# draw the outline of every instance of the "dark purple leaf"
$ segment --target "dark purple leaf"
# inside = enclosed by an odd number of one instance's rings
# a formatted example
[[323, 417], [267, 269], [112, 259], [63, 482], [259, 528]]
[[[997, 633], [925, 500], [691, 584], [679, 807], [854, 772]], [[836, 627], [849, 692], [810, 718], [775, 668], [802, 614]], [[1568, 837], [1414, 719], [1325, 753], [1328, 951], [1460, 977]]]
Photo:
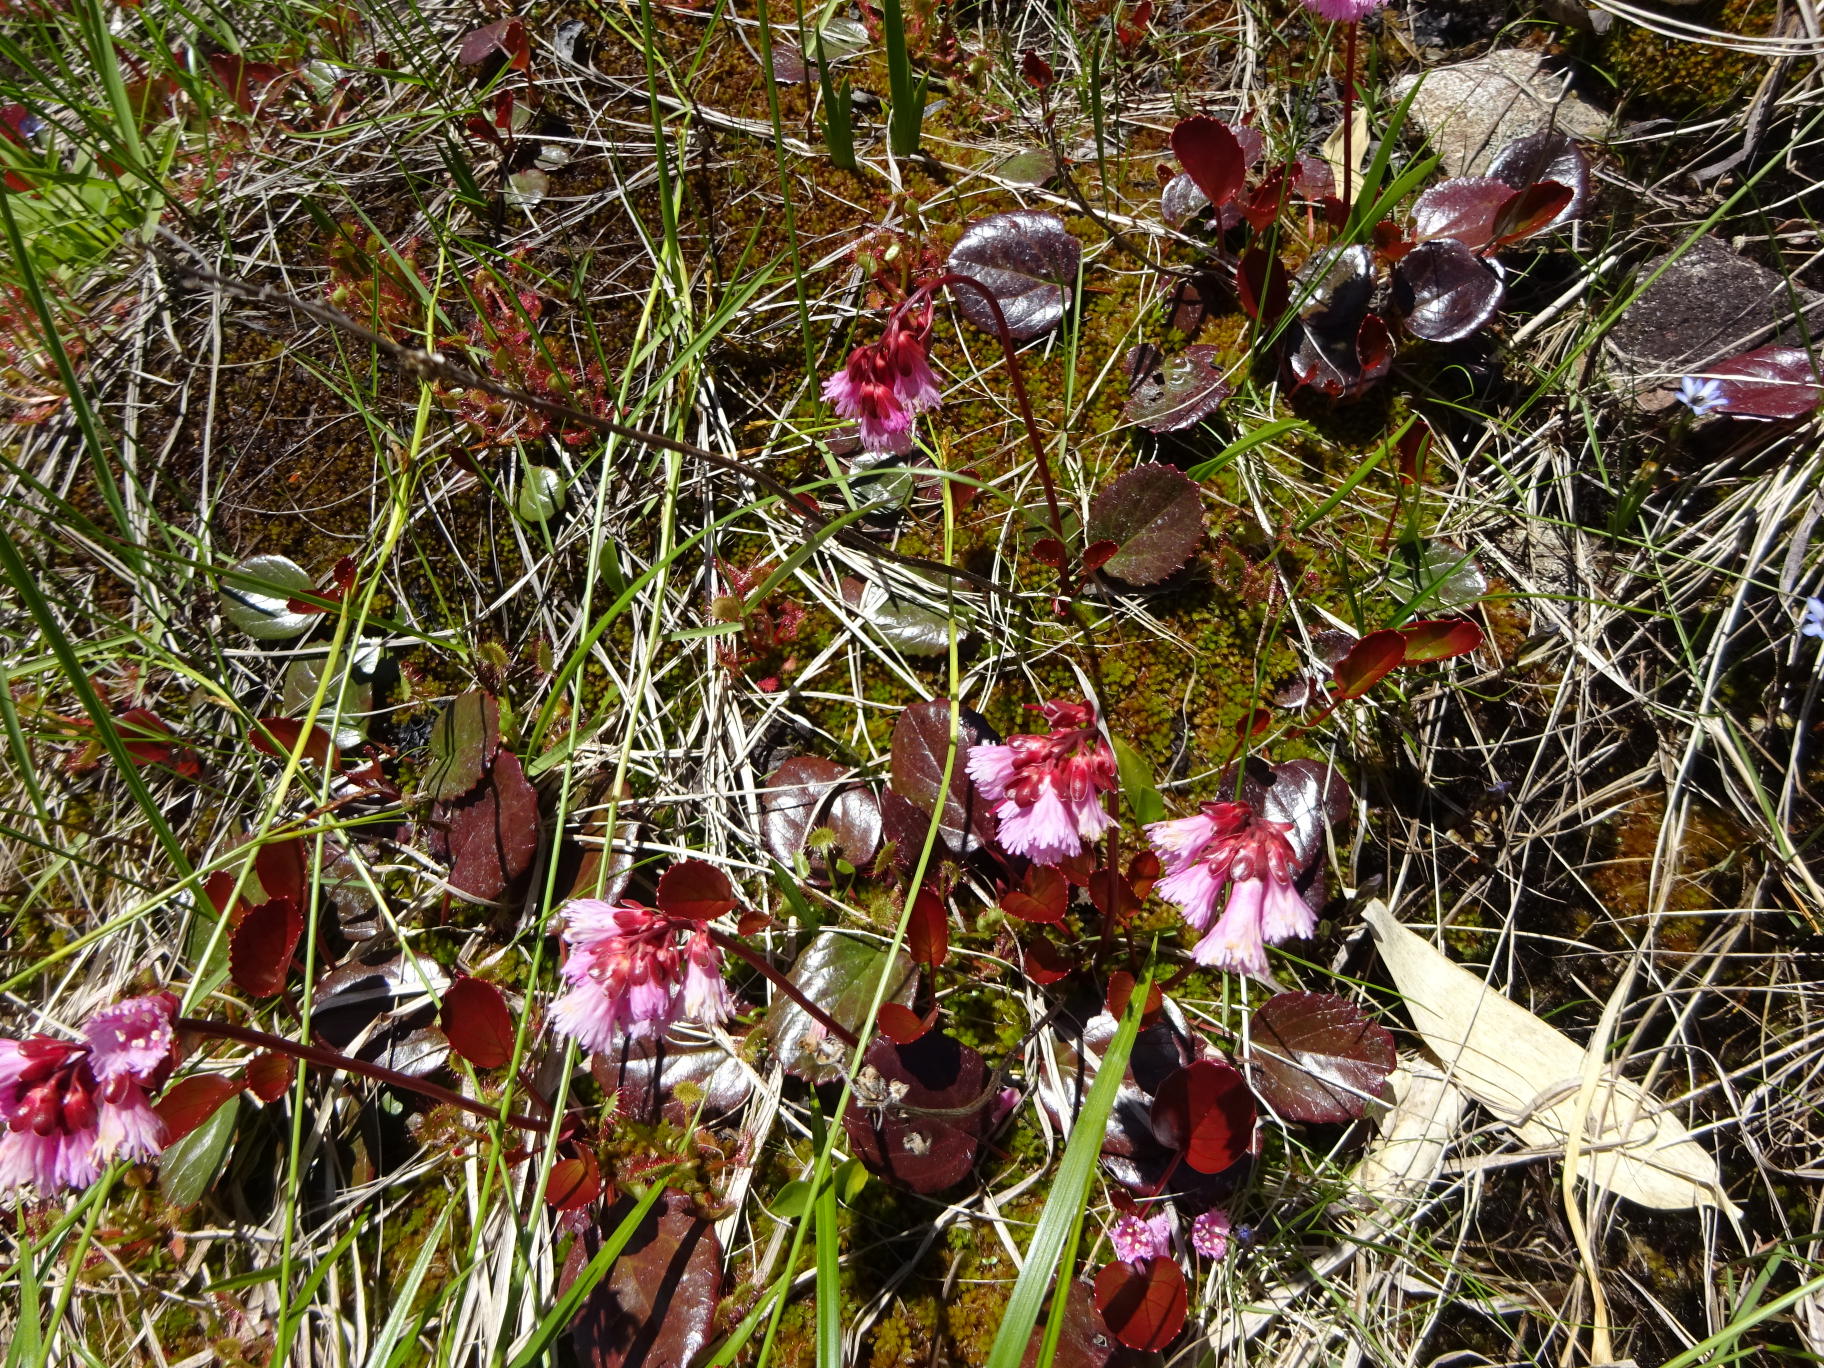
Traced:
[[810, 79], [810, 70], [801, 51], [794, 45], [775, 42], [772, 48], [771, 66], [775, 82], [788, 86], [808, 83]]
[[458, 55], [459, 63], [466, 66], [480, 63], [497, 54], [504, 58], [509, 66], [521, 70], [529, 70], [530, 46], [524, 24], [518, 18], [507, 18], [469, 32], [461, 40]]
[[1098, 494], [1090, 506], [1086, 537], [1091, 541], [1112, 540], [1121, 547], [1104, 565], [1105, 572], [1132, 585], [1158, 584], [1186, 564], [1200, 547], [1204, 537], [1204, 514], [1199, 486], [1172, 466], [1147, 463], [1124, 474]]
[[993, 1115], [996, 1097], [988, 1088], [991, 1074], [980, 1054], [941, 1032], [928, 1032], [908, 1045], [877, 1037], [866, 1053], [866, 1065], [874, 1074], [865, 1078], [844, 1118], [847, 1135], [857, 1157], [873, 1171], [918, 1193], [936, 1192], [960, 1182], [973, 1168], [978, 1142]]
[[441, 1008], [441, 1026], [452, 1048], [472, 1065], [481, 1068], [497, 1068], [509, 1063], [514, 1050], [515, 1027], [512, 1016], [499, 989], [491, 983], [465, 976], [456, 979], [444, 993]]
[[[828, 854], [839, 857], [858, 869], [866, 868], [878, 849], [881, 837], [880, 803], [865, 785], [851, 781], [851, 771], [827, 758], [799, 755], [783, 761], [766, 782], [762, 797], [761, 835], [769, 852], [787, 868], [795, 868], [795, 857], [812, 831], [825, 828], [837, 838]], [[809, 851], [812, 870], [819, 868], [827, 857], [822, 851]]]
[[[575, 1357], [584, 1368], [690, 1368], [708, 1344], [715, 1329], [715, 1313], [722, 1294], [722, 1254], [712, 1223], [697, 1215], [692, 1197], [669, 1191], [649, 1211], [601, 1283], [586, 1296], [570, 1329]], [[632, 1200], [624, 1197], [588, 1225], [573, 1245], [559, 1281], [560, 1296], [634, 1207]]]
[[1042, 91], [1047, 89], [1055, 82], [1055, 72], [1048, 62], [1034, 49], [1028, 48], [1023, 53], [1021, 64], [1021, 74], [1026, 83], [1035, 89]]
[[681, 1043], [664, 1036], [624, 1037], [617, 1051], [591, 1055], [590, 1069], [605, 1094], [618, 1097], [620, 1113], [647, 1123], [661, 1118], [681, 1126], [698, 1117], [707, 1125], [735, 1111], [752, 1093], [754, 1073], [719, 1041]]
[[166, 1126], [165, 1145], [172, 1145], [201, 1126], [223, 1105], [243, 1090], [243, 1083], [230, 1076], [208, 1075], [192, 1075], [173, 1085], [154, 1105], [153, 1109]]
[[1335, 193], [1335, 174], [1329, 162], [1318, 156], [1301, 156], [1295, 164], [1296, 170], [1293, 180], [1293, 187], [1296, 193], [1308, 199], [1316, 200]]
[[529, 869], [539, 843], [539, 816], [536, 792], [525, 778], [520, 763], [510, 751], [499, 750], [481, 788], [451, 806], [449, 820], [449, 846], [453, 860], [449, 880], [451, 888], [480, 900], [494, 900]]
[[1097, 1275], [1094, 1299], [1107, 1327], [1126, 1347], [1147, 1352], [1162, 1351], [1179, 1333], [1184, 1325], [1188, 1298], [1183, 1272], [1170, 1257], [1157, 1257], [1138, 1267], [1119, 1260], [1106, 1264]]
[[1498, 153], [1489, 168], [1489, 175], [1502, 181], [1518, 191], [1540, 182], [1551, 181], [1571, 188], [1573, 198], [1546, 227], [1551, 228], [1582, 216], [1588, 206], [1591, 190], [1588, 160], [1577, 143], [1562, 132], [1547, 130], [1512, 141]]
[[456, 800], [477, 787], [499, 748], [498, 706], [492, 695], [482, 691], [470, 691], [455, 698], [433, 724], [429, 740], [430, 759], [425, 772], [425, 791], [430, 797], [444, 801]]
[[[869, 1014], [877, 981], [887, 971], [886, 1000], [910, 1006], [918, 983], [918, 969], [902, 951], [888, 969], [885, 949], [881, 945], [823, 930], [806, 947], [788, 976], [794, 985], [832, 1019], [857, 1035], [870, 1024]], [[848, 1054], [834, 1041], [839, 1053], [827, 1059], [820, 1054], [820, 1046], [827, 1038], [826, 1029], [781, 993], [767, 1010], [766, 1029], [773, 1052], [786, 1070], [817, 1084], [838, 1078]]]
[[656, 897], [657, 908], [667, 915], [694, 921], [710, 921], [734, 909], [740, 903], [737, 894], [726, 874], [720, 869], [705, 861], [692, 859], [679, 862], [669, 867], [659, 881]]
[[1120, 545], [1114, 541], [1105, 539], [1091, 543], [1084, 551], [1082, 559], [1082, 570], [1085, 575], [1093, 573], [1105, 566], [1110, 559], [1120, 550]]
[[1199, 115], [1182, 120], [1173, 129], [1171, 140], [1174, 155], [1212, 205], [1222, 206], [1234, 199], [1244, 184], [1248, 160], [1238, 139], [1228, 126], [1213, 117]]
[[[1094, 1300], [1094, 1288], [1078, 1278], [1068, 1285], [1068, 1300], [1062, 1317], [1061, 1330], [1051, 1368], [1106, 1368], [1117, 1349], [1116, 1341], [1109, 1333]], [[1033, 1331], [1019, 1368], [1037, 1368], [1049, 1313], [1041, 1316]]]
[[1411, 220], [1411, 238], [1418, 242], [1441, 238], [1454, 239], [1473, 250], [1487, 246], [1495, 236], [1494, 225], [1500, 211], [1516, 194], [1515, 187], [1492, 177], [1467, 177], [1445, 181], [1426, 190], [1414, 204]]
[[1714, 364], [1704, 373], [1720, 380], [1725, 411], [1734, 415], [1772, 419], [1796, 419], [1808, 415], [1820, 404], [1818, 375], [1805, 351], [1790, 347], [1773, 345], [1758, 348]]
[[1470, 653], [1480, 647], [1484, 640], [1484, 633], [1477, 624], [1466, 618], [1415, 621], [1398, 629], [1406, 642], [1403, 664], [1411, 664], [1438, 661]]
[[1492, 225], [1493, 246], [1504, 247], [1540, 233], [1559, 221], [1564, 210], [1574, 197], [1571, 187], [1550, 181], [1533, 184], [1518, 192], [1502, 206]]
[[1291, 297], [1307, 330], [1328, 341], [1355, 342], [1377, 285], [1371, 251], [1358, 244], [1315, 256], [1298, 273]]
[[[941, 803], [938, 841], [953, 857], [969, 854], [994, 838], [995, 824], [990, 806], [974, 787], [966, 772], [967, 748], [998, 739], [980, 718], [965, 708], [958, 718], [958, 738], [947, 791], [942, 786], [946, 758], [949, 753], [951, 704], [941, 699], [914, 704], [904, 709], [894, 727], [891, 746], [891, 792], [927, 816]], [[897, 848], [915, 859], [925, 840], [926, 827], [913, 822], [914, 832], [889, 829]], [[883, 804], [883, 821], [890, 817]]]
[[1253, 1015], [1247, 1059], [1250, 1082], [1265, 1102], [1286, 1119], [1322, 1123], [1338, 1123], [1360, 1118], [1369, 1098], [1379, 1098], [1387, 1077], [1397, 1062], [1393, 1036], [1346, 998], [1328, 993], [1288, 992], [1270, 997]]
[[1404, 660], [1405, 639], [1398, 631], [1384, 630], [1371, 633], [1360, 639], [1337, 665], [1334, 670], [1337, 687], [1335, 696], [1339, 701], [1359, 698]]
[[1251, 169], [1262, 160], [1266, 151], [1266, 139], [1257, 127], [1245, 124], [1228, 123], [1225, 126], [1235, 139], [1241, 150], [1246, 166]]
[[1192, 341], [1210, 319], [1225, 311], [1228, 293], [1214, 272], [1200, 271], [1190, 275], [1171, 278], [1166, 295], [1163, 322], [1164, 326], [1182, 335], [1185, 340]]
[[1447, 238], [1425, 242], [1403, 258], [1393, 269], [1395, 305], [1403, 315], [1406, 329], [1419, 338], [1440, 343], [1454, 342], [1474, 333], [1493, 318], [1504, 298], [1504, 287], [1499, 277], [1460, 242]]
[[1254, 1100], [1239, 1070], [1226, 1063], [1200, 1059], [1172, 1073], [1158, 1087], [1148, 1119], [1155, 1139], [1169, 1150], [1183, 1154], [1184, 1162], [1201, 1174], [1223, 1173], [1252, 1150], [1256, 1112]]
[[1391, 370], [1392, 342], [1384, 321], [1372, 312], [1364, 317], [1353, 340], [1341, 337], [1331, 337], [1302, 326], [1298, 329], [1298, 341], [1286, 360], [1296, 382], [1339, 400], [1357, 399], [1371, 388]]
[[1181, 172], [1174, 176], [1161, 190], [1160, 211], [1162, 219], [1174, 229], [1181, 229], [1193, 219], [1210, 208], [1210, 201], [1188, 173]]
[[273, 996], [284, 987], [293, 956], [302, 934], [303, 920], [296, 903], [289, 898], [275, 898], [249, 910], [231, 934], [229, 958], [231, 975], [236, 985], [252, 997]]
[[[948, 256], [949, 270], [972, 278], [995, 296], [1014, 341], [1025, 341], [1051, 330], [1064, 318], [1081, 263], [1081, 245], [1056, 216], [1033, 210], [1019, 210], [988, 217], [969, 226]], [[951, 285], [951, 292], [964, 316], [979, 329], [994, 331], [994, 315], [977, 288]]]
[[1185, 429], [1212, 415], [1232, 391], [1216, 365], [1221, 355], [1215, 346], [1193, 345], [1177, 356], [1164, 358], [1149, 344], [1142, 344], [1130, 351], [1125, 363], [1130, 377], [1130, 395], [1122, 412], [1123, 421], [1138, 424], [1157, 434]]

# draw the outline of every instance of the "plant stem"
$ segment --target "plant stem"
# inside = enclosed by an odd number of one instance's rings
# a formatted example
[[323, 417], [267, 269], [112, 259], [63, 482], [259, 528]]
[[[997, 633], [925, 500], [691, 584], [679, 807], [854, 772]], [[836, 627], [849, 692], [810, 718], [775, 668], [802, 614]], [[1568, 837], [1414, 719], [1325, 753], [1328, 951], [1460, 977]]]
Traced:
[[977, 292], [989, 308], [1003, 352], [1016, 402], [1032, 448], [1046, 498], [1052, 529], [1059, 543], [1067, 548], [1065, 564], [1059, 570], [1065, 596], [1073, 593], [1069, 568], [1068, 551], [1055, 484], [1044, 442], [1039, 432], [1023, 381], [1017, 351], [1000, 304], [992, 291], [971, 276], [957, 272], [949, 272], [922, 288], [921, 294], [928, 295], [945, 286], [965, 285]]
[[1352, 21], [1346, 25], [1346, 51], [1343, 93], [1343, 175], [1342, 200], [1346, 207], [1351, 203], [1354, 166], [1353, 145], [1353, 118], [1356, 95], [1355, 79], [1357, 58], [1358, 22]]
[[736, 938], [710, 927], [708, 933], [718, 946], [738, 957], [765, 977], [790, 999], [836, 1038], [852, 1049], [859, 1044], [858, 1037], [807, 997], [797, 985], [767, 962], [764, 957]]
[[442, 1086], [329, 1048], [306, 1044], [250, 1028], [218, 1020], [178, 1016], [173, 1020], [174, 1027], [280, 1053], [325, 1068], [346, 1071], [390, 1086], [411, 1091], [458, 1108], [489, 1121], [501, 1120], [530, 1131], [548, 1131], [551, 1121], [510, 1112], [503, 1117], [498, 1109]]

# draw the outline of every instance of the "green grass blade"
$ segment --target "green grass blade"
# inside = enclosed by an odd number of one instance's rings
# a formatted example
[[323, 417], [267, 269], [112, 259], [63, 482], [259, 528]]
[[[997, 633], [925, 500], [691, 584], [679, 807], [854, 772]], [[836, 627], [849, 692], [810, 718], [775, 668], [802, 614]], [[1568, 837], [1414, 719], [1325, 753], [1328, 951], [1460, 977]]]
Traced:
[[[1076, 1117], [1046, 1205], [1025, 1254], [1025, 1261], [990, 1351], [986, 1368], [1019, 1368], [1054, 1274], [1068, 1278], [1071, 1269], [1062, 1262], [1067, 1249], [1073, 1253], [1106, 1131], [1107, 1121], [1126, 1069], [1152, 982], [1151, 967], [1132, 991], [1120, 1025], [1101, 1062], [1082, 1109]], [[1057, 1313], [1066, 1299], [1060, 1294], [1038, 1362], [1038, 1368], [1048, 1366], [1062, 1325]]]

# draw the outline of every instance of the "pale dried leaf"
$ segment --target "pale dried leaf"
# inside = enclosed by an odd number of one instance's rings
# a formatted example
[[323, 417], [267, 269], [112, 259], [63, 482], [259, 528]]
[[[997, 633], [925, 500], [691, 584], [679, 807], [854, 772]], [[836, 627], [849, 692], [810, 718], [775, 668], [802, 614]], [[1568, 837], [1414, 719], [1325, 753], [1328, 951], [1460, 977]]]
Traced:
[[1366, 1151], [1354, 1174], [1359, 1190], [1376, 1203], [1391, 1203], [1415, 1197], [1440, 1173], [1447, 1146], [1458, 1130], [1467, 1101], [1463, 1093], [1433, 1064], [1417, 1056], [1407, 1056], [1386, 1080], [1393, 1095], [1392, 1105], [1370, 1104], [1370, 1114], [1376, 1116], [1377, 1138]]
[[[1425, 940], [1401, 925], [1384, 902], [1374, 901], [1363, 912], [1417, 1031], [1448, 1069], [1451, 1080], [1515, 1130], [1526, 1145], [1542, 1149], [1564, 1149], [1573, 1122], [1586, 1053], [1577, 1044], [1452, 961]], [[1710, 1206], [1731, 1211], [1714, 1158], [1658, 1101], [1628, 1080], [1602, 1077], [1590, 1104], [1577, 1174], [1602, 1189], [1648, 1207], [1673, 1210]]]

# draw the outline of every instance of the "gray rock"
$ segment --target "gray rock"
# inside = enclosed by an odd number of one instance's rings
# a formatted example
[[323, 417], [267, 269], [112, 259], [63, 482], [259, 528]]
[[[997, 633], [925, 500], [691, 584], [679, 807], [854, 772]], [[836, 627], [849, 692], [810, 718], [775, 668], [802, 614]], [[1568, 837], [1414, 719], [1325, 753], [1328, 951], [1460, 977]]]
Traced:
[[[1792, 283], [1778, 273], [1740, 255], [1719, 239], [1705, 236], [1671, 263], [1618, 320], [1605, 341], [1623, 387], [1636, 393], [1645, 408], [1663, 408], [1680, 378], [1724, 358], [1773, 341], [1804, 346], [1801, 313], [1814, 333], [1824, 329], [1824, 296]], [[1644, 265], [1638, 278], [1645, 280], [1667, 263], [1669, 253]]]
[[[1453, 176], [1482, 174], [1495, 154], [1510, 141], [1550, 127], [1579, 139], [1601, 140], [1607, 131], [1608, 116], [1568, 91], [1563, 78], [1543, 69], [1542, 54], [1503, 48], [1476, 60], [1434, 68], [1425, 73], [1409, 115], [1440, 158], [1444, 171]], [[1403, 98], [1420, 77], [1408, 75], [1394, 85], [1395, 98]]]

